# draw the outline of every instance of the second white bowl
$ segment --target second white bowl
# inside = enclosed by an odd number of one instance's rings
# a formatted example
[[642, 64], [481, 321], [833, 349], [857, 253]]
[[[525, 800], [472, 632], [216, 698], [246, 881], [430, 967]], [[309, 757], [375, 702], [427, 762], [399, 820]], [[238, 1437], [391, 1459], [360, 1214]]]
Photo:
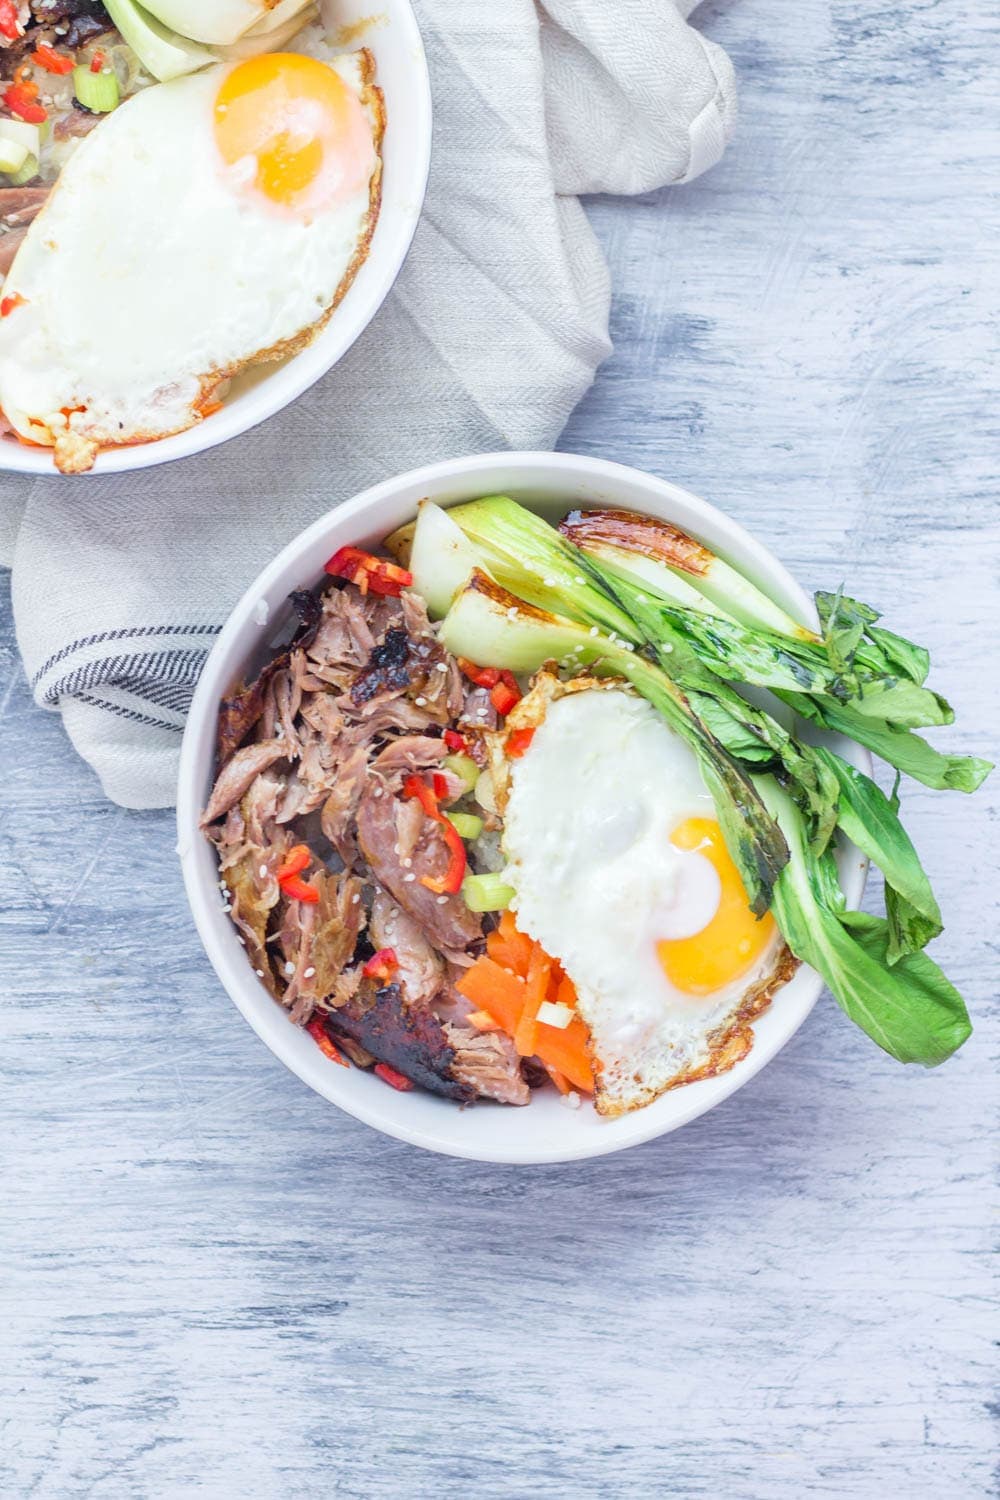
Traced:
[[[337, 309], [315, 341], [282, 363], [254, 367], [235, 379], [223, 406], [210, 417], [183, 432], [149, 443], [104, 450], [89, 474], [121, 473], [193, 455], [224, 443], [283, 409], [331, 369], [364, 331], [390, 291], [408, 251], [422, 208], [430, 162], [432, 118], [430, 85], [421, 37], [409, 0], [381, 0], [375, 17], [369, 0], [330, 0], [322, 6], [331, 38], [351, 35], [350, 47], [368, 46], [376, 58], [376, 81], [384, 92], [386, 109], [381, 208], [367, 258]], [[0, 438], [0, 470], [56, 476], [51, 450], [21, 446], [12, 438]]]

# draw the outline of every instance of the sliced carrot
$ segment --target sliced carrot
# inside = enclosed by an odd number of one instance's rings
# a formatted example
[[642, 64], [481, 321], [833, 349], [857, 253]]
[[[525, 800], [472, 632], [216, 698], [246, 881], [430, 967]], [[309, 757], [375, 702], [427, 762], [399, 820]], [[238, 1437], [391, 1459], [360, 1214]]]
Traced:
[[556, 992], [556, 1001], [566, 1005], [570, 1008], [576, 1010], [577, 994], [575, 986], [569, 977], [563, 974], [559, 980]]
[[456, 987], [463, 996], [495, 1019], [508, 1034], [513, 1036], [524, 1005], [525, 985], [523, 980], [488, 957], [483, 957], [466, 970]]
[[547, 994], [551, 970], [551, 961], [538, 944], [535, 944], [527, 975], [524, 1007], [514, 1035], [515, 1050], [522, 1056], [532, 1056], [536, 1054], [537, 1012]]
[[527, 975], [528, 967], [534, 946], [531, 939], [516, 929], [513, 914], [508, 910], [502, 914], [498, 927], [487, 939], [487, 949], [490, 956], [497, 962], [523, 977]]
[[551, 1080], [561, 1094], [566, 1095], [571, 1091], [570, 1084], [563, 1074], [553, 1067], [546, 1065], [546, 1070]]
[[594, 1091], [594, 1078], [588, 1050], [589, 1029], [581, 1018], [575, 1016], [566, 1028], [539, 1027], [537, 1046], [540, 1059], [548, 1066], [556, 1068], [579, 1090], [589, 1093]]
[[[457, 986], [460, 993], [499, 1024], [508, 1035], [515, 1037], [525, 1011], [529, 987], [523, 975], [527, 973], [536, 945], [514, 927], [512, 913], [505, 912], [497, 929], [487, 940], [488, 955], [480, 958], [463, 975]], [[575, 1089], [589, 1093], [594, 1091], [594, 1079], [588, 1051], [589, 1029], [577, 1014], [563, 1029], [537, 1024], [537, 1004], [528, 1024], [535, 1028], [533, 1051], [547, 1067], [556, 1071]], [[539, 998], [556, 1000], [575, 1008], [576, 993], [571, 981], [549, 960], [548, 991]], [[522, 974], [514, 973], [514, 966], [498, 962], [497, 953], [513, 955]]]
[[477, 1030], [483, 1032], [494, 1032], [502, 1029], [497, 1021], [487, 1012], [483, 1010], [479, 1010], [470, 1013], [465, 1017], [465, 1021]]

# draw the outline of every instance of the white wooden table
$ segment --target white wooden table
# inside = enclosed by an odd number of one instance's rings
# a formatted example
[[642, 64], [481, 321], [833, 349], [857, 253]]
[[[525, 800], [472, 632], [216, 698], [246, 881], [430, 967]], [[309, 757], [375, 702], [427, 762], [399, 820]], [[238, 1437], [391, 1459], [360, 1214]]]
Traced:
[[[997, 1319], [988, 1256], [995, 1221], [997, 786], [970, 800], [907, 787], [907, 817], [939, 889], [948, 927], [937, 951], [968, 997], [978, 1029], [960, 1057], [933, 1075], [903, 1069], [876, 1051], [825, 999], [785, 1052], [740, 1094], [675, 1136], [591, 1165], [515, 1171], [423, 1156], [340, 1115], [287, 1074], [236, 1016], [205, 962], [185, 910], [168, 814], [128, 815], [107, 804], [53, 719], [31, 706], [5, 608], [0, 637], [0, 976], [4, 1041], [0, 1492], [11, 1497], [575, 1496], [982, 1497], [992, 1494], [990, 1404]], [[702, 22], [731, 52], [743, 76], [741, 134], [720, 170], [685, 189], [592, 211], [615, 270], [615, 354], [571, 423], [564, 445], [647, 466], [722, 504], [757, 531], [811, 587], [840, 582], [890, 611], [892, 625], [933, 645], [937, 679], [960, 712], [955, 742], [978, 754], [997, 749], [997, 580], [995, 275], [997, 150], [987, 0], [901, 0], [897, 6], [722, 0]]]

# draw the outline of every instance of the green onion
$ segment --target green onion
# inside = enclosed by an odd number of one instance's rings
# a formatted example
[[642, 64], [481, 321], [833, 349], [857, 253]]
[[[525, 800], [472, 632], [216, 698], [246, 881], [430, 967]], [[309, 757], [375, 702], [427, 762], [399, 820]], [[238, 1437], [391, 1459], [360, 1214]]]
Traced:
[[29, 156], [28, 146], [8, 138], [0, 137], [0, 172], [7, 174], [17, 173]]
[[461, 781], [466, 792], [472, 791], [475, 787], [480, 774], [480, 768], [472, 758], [464, 754], [457, 753], [446, 756], [442, 763], [443, 767], [450, 771]]
[[22, 186], [31, 182], [39, 175], [39, 161], [36, 155], [28, 154], [18, 170], [9, 174], [8, 179], [9, 184], [13, 186]]
[[81, 106], [92, 113], [99, 114], [109, 113], [117, 107], [120, 101], [120, 94], [117, 76], [112, 68], [103, 68], [97, 72], [93, 72], [90, 66], [82, 64], [75, 67], [73, 71], [73, 81], [75, 97]]
[[809, 851], [803, 817], [790, 798], [770, 776], [759, 779], [759, 791], [782, 827], [792, 854], [775, 887], [773, 911], [779, 927], [791, 950], [820, 973], [845, 1013], [881, 1047], [898, 1060], [934, 1066], [946, 1060], [969, 1037], [972, 1027], [962, 998], [933, 961], [923, 951], [898, 952], [893, 962], [894, 935], [888, 919], [844, 909], [831, 852], [817, 860]]
[[468, 908], [473, 912], [482, 913], [506, 910], [515, 894], [514, 889], [508, 885], [495, 872], [466, 876], [461, 888], [461, 893]]
[[479, 837], [484, 827], [483, 819], [474, 814], [457, 812], [447, 812], [445, 815], [462, 838], [468, 840], [473, 840]]

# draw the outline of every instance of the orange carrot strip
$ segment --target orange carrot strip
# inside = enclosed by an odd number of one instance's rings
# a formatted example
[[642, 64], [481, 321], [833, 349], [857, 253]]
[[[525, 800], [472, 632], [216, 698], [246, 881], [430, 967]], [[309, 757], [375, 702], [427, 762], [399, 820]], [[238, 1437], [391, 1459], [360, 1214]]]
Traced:
[[502, 1029], [498, 1022], [485, 1010], [479, 1010], [469, 1013], [465, 1018], [466, 1022], [477, 1030], [483, 1032], [495, 1032]]
[[[527, 990], [525, 981], [497, 962], [491, 954], [480, 958], [463, 975], [457, 986], [460, 993], [496, 1021], [507, 1034], [514, 1038], [524, 1010]], [[595, 1086], [588, 1050], [589, 1029], [579, 1015], [575, 1015], [566, 1028], [538, 1027], [535, 1039], [536, 1054], [545, 1065], [557, 1069], [577, 1091], [592, 1093]], [[564, 1003], [575, 1001], [575, 991], [570, 992], [568, 980], [561, 980], [557, 992], [543, 998], [553, 998], [561, 994]]]
[[546, 997], [551, 969], [551, 961], [537, 943], [529, 963], [526, 985], [525, 1005], [514, 1036], [515, 1049], [522, 1056], [532, 1056], [536, 1053], [537, 1019], [538, 1009]]
[[524, 1006], [525, 986], [524, 981], [486, 956], [466, 970], [456, 987], [463, 996], [495, 1019], [508, 1034], [513, 1036]]
[[562, 975], [559, 980], [556, 992], [556, 999], [558, 1003], [562, 1003], [575, 1010], [577, 1002], [577, 994], [575, 986], [569, 976]]
[[546, 1064], [546, 1069], [551, 1080], [561, 1094], [566, 1095], [572, 1091], [569, 1082], [559, 1070]]

